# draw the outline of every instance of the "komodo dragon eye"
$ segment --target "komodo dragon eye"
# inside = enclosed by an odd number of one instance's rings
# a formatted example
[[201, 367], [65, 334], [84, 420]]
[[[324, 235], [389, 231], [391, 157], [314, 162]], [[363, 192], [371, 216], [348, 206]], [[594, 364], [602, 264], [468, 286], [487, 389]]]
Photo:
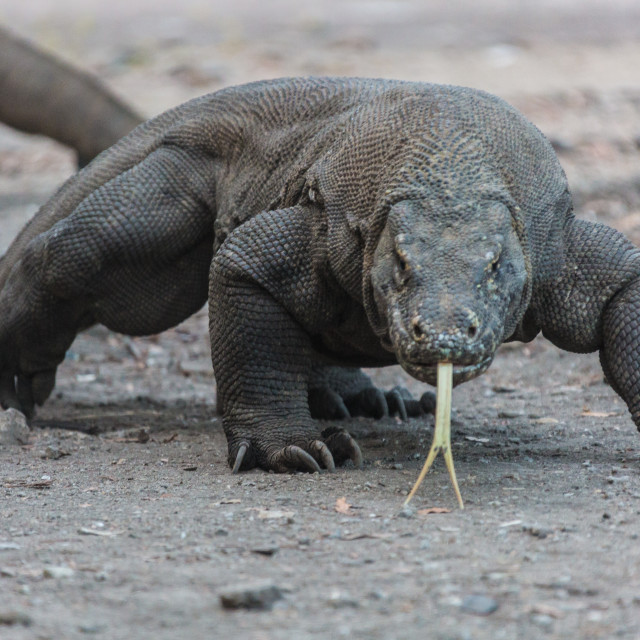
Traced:
[[400, 249], [396, 249], [395, 254], [395, 265], [393, 271], [394, 279], [397, 286], [403, 286], [409, 278], [411, 269], [404, 251]]
[[307, 192], [307, 197], [310, 202], [321, 206], [324, 202], [322, 195], [315, 186], [309, 186]]
[[485, 254], [485, 258], [489, 264], [489, 269], [492, 273], [496, 273], [499, 271], [501, 254], [501, 250], [499, 249], [497, 250], [491, 251]]

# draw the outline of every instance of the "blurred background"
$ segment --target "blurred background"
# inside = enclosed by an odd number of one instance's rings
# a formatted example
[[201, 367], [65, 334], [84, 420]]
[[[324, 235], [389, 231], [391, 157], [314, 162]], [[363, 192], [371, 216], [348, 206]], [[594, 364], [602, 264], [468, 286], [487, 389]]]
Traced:
[[[0, 24], [70, 63], [94, 73], [125, 102], [146, 118], [195, 96], [232, 84], [275, 76], [319, 74], [375, 76], [465, 85], [485, 89], [504, 97], [524, 112], [552, 141], [569, 176], [580, 215], [614, 224], [640, 243], [640, 4], [635, 0], [496, 0], [451, 2], [447, 0], [320, 0], [313, 2], [241, 0], [55, 0], [0, 0]], [[26, 218], [76, 168], [73, 154], [53, 142], [0, 127], [0, 251], [4, 250]]]

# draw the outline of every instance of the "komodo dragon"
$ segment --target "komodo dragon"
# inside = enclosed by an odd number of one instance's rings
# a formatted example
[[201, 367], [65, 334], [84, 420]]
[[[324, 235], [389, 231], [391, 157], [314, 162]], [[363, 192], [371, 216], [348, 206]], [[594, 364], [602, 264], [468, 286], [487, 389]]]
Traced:
[[501, 342], [530, 340], [540, 332], [561, 348], [577, 352], [599, 351], [606, 377], [628, 405], [635, 423], [640, 425], [640, 252], [615, 229], [574, 218], [566, 177], [547, 139], [518, 112], [498, 98], [474, 89], [397, 81], [341, 78], [308, 78], [265, 81], [227, 89], [190, 101], [143, 124], [67, 182], [25, 227], [0, 263], [0, 400], [4, 407], [18, 407], [28, 414], [53, 391], [56, 370], [77, 333], [96, 323], [130, 335], [154, 334], [175, 325], [209, 301], [211, 347], [230, 462], [235, 471], [256, 466], [277, 471], [332, 469], [349, 458], [360, 464], [359, 447], [347, 432], [334, 428], [321, 433], [314, 418], [389, 411], [419, 413], [421, 404], [399, 391], [380, 393], [357, 367], [399, 364], [414, 378], [434, 384], [437, 362], [452, 362], [454, 385], [485, 372]]
[[79, 165], [84, 166], [100, 153], [130, 131], [142, 121], [141, 117], [107, 90], [96, 78], [67, 64], [0, 27], [0, 122], [29, 133], [44, 134], [76, 150]]

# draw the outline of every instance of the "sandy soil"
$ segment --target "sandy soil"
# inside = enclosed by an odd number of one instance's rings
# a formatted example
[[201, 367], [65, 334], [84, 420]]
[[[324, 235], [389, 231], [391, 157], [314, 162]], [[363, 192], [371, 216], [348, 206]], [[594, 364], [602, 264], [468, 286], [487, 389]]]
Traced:
[[[459, 511], [442, 462], [428, 476], [410, 511], [401, 511], [403, 499], [415, 479], [431, 440], [432, 420], [351, 420], [348, 426], [363, 448], [367, 464], [362, 472], [347, 468], [333, 475], [229, 474], [224, 436], [214, 410], [215, 390], [208, 346], [205, 311], [161, 336], [132, 340], [97, 327], [78, 338], [60, 370], [56, 393], [37, 415], [28, 444], [0, 449], [0, 638], [106, 638], [432, 638], [439, 639], [640, 638], [640, 438], [621, 401], [604, 382], [596, 355], [563, 354], [544, 340], [502, 348], [489, 372], [454, 391], [454, 457], [466, 508]], [[640, 244], [640, 8], [636, 2], [464, 2], [401, 0], [295, 2], [211, 1], [31, 0], [27, 3], [0, 0], [0, 19], [65, 58], [92, 69], [147, 116], [217, 87], [259, 78], [310, 73], [387, 76], [471, 85], [495, 92], [513, 102], [551, 138], [569, 175], [579, 215], [616, 226]], [[72, 154], [52, 142], [2, 129], [0, 133], [0, 251], [4, 250], [23, 223], [73, 170]], [[219, 596], [255, 580], [270, 582], [281, 597], [266, 611], [224, 609]], [[392, 367], [374, 374], [381, 386], [401, 382], [418, 394], [425, 388]]]

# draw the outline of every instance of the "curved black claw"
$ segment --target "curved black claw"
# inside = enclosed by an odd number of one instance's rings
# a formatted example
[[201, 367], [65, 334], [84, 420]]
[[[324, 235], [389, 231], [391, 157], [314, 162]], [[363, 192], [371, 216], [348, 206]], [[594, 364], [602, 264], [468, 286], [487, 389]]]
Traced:
[[389, 404], [389, 413], [392, 415], [398, 414], [404, 421], [409, 417], [417, 417], [435, 412], [435, 394], [430, 391], [425, 392], [417, 401], [405, 387], [396, 387], [386, 394], [387, 401]]
[[341, 466], [347, 460], [351, 459], [356, 468], [362, 468], [363, 464], [363, 457], [360, 449], [356, 441], [346, 430], [335, 427], [329, 427], [322, 432], [322, 436], [327, 446], [331, 451], [336, 465]]
[[249, 448], [249, 444], [246, 442], [242, 442], [239, 447], [233, 467], [232, 474], [237, 474], [240, 470], [246, 454]]
[[280, 450], [271, 457], [269, 461], [270, 468], [277, 472], [299, 471], [316, 472], [321, 472], [321, 468], [316, 460], [307, 452], [300, 447], [295, 445], [289, 445]]
[[337, 392], [328, 387], [310, 389], [308, 396], [310, 412], [312, 417], [316, 419], [324, 419], [328, 420], [335, 419], [343, 419], [352, 417], [342, 398]]
[[331, 451], [325, 442], [317, 440], [310, 444], [310, 449], [312, 449], [316, 460], [320, 460], [325, 469], [329, 472], [335, 472], [336, 468], [333, 456]]
[[402, 394], [400, 388], [396, 387], [386, 394], [386, 399], [388, 406], [388, 410], [389, 414], [393, 415], [397, 413], [402, 420], [406, 421], [408, 417], [405, 399]]

